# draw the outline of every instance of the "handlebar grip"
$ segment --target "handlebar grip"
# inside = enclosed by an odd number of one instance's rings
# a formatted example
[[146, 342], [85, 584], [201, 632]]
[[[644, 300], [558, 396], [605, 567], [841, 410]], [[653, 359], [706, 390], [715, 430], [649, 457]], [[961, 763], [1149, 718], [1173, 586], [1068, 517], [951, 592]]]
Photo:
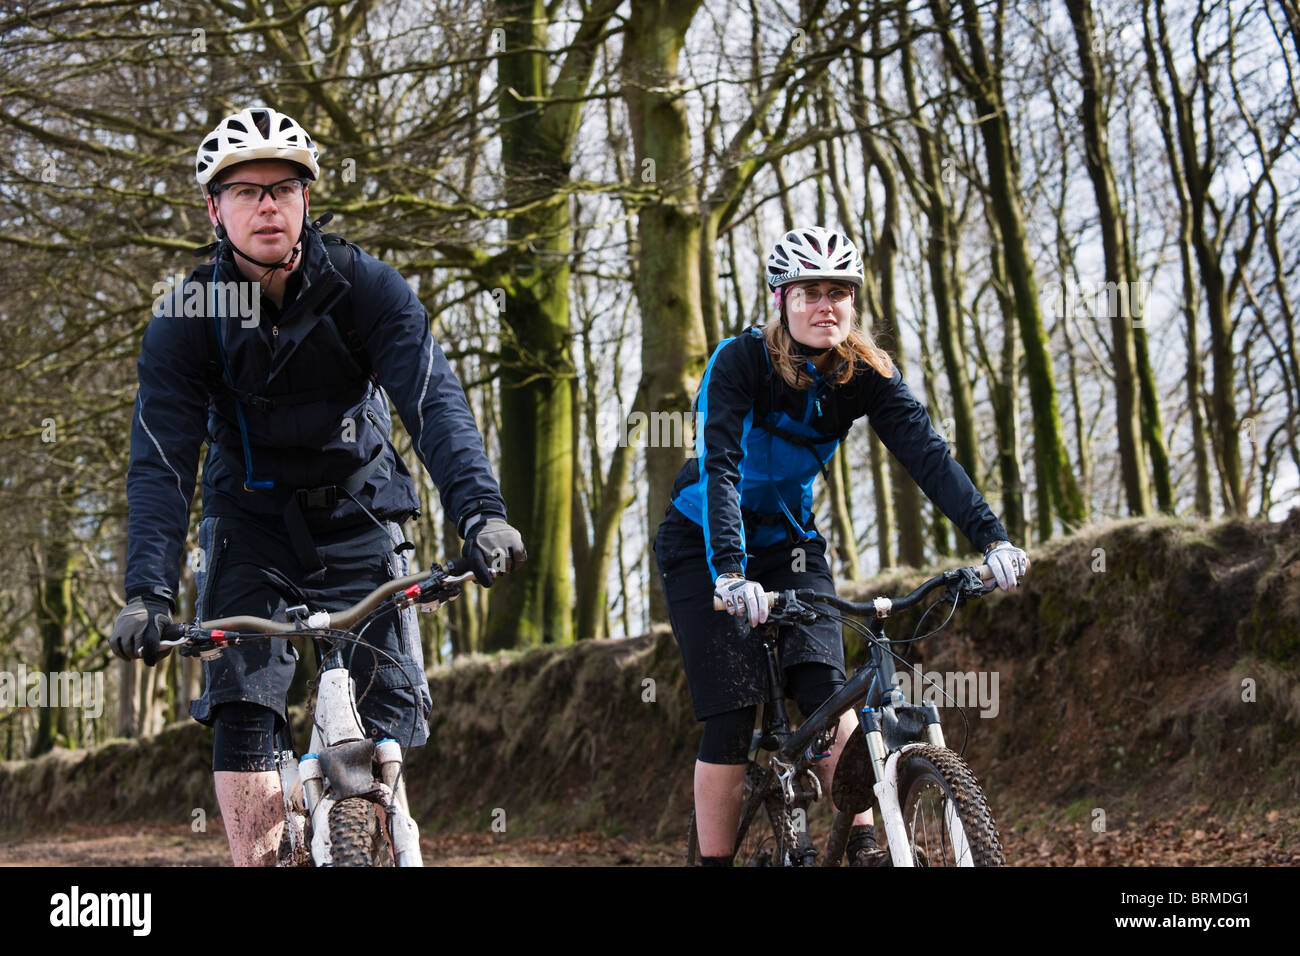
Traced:
[[183, 639], [184, 635], [182, 626], [172, 621], [163, 627], [161, 634], [161, 639], [165, 641], [178, 641]]
[[[977, 569], [982, 582], [987, 586], [994, 585], [994, 575], [991, 568], [986, 564], [981, 564]], [[1026, 554], [1024, 570], [1020, 576], [1022, 577], [1030, 571], [1031, 562]]]
[[468, 573], [472, 570], [468, 560], [463, 557], [457, 557], [448, 561], [445, 568], [448, 575], [452, 577], [457, 577], [463, 574]]

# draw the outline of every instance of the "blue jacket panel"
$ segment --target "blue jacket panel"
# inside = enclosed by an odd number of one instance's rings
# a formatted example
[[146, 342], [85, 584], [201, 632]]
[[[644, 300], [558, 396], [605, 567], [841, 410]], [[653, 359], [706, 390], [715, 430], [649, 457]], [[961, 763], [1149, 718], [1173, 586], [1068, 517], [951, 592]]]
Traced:
[[746, 553], [809, 535], [814, 478], [826, 467], [853, 421], [865, 416], [876, 433], [922, 489], [978, 549], [1007, 536], [1003, 527], [934, 429], [925, 409], [912, 395], [898, 371], [888, 380], [863, 362], [849, 383], [833, 387], [809, 366], [814, 382], [805, 389], [792, 389], [772, 370], [762, 334], [755, 328], [719, 344], [708, 363], [696, 402], [696, 456], [682, 467], [673, 490], [673, 506], [703, 527], [711, 573], [745, 572]]
[[[176, 592], [200, 445], [210, 441], [203, 473], [205, 516], [279, 516], [295, 489], [340, 485], [368, 464], [372, 467], [356, 498], [379, 517], [402, 521], [420, 508], [411, 476], [389, 440], [391, 423], [387, 392], [411, 435], [415, 451], [437, 485], [445, 513], [459, 524], [475, 513], [507, 514], [463, 389], [430, 332], [427, 313], [397, 271], [352, 246], [354, 289], [333, 265], [317, 229], [304, 230], [303, 261], [295, 295], [291, 284], [283, 312], [262, 296], [256, 319], [224, 290], [242, 280], [228, 251], [214, 265], [200, 266], [173, 295], [160, 297], [145, 333], [138, 366], [139, 388], [134, 410], [127, 489], [129, 517], [126, 589], [128, 596], [162, 586]], [[329, 313], [350, 300], [353, 323], [374, 371], [374, 381], [357, 364]], [[313, 509], [306, 514], [314, 530], [368, 521], [358, 505], [342, 495], [334, 509]], [[273, 489], [245, 489], [245, 451], [236, 404], [243, 413], [254, 477], [274, 481]], [[239, 404], [226, 386], [211, 388], [214, 368], [224, 381], [227, 367], [235, 388], [246, 395]], [[221, 329], [220, 348], [214, 351], [213, 313]]]

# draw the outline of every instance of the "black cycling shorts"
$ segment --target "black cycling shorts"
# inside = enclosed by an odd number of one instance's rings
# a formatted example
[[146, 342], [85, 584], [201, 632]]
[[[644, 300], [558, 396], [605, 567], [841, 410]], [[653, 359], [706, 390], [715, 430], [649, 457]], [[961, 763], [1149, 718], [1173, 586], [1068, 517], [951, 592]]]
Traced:
[[[655, 547], [673, 631], [681, 651], [695, 716], [699, 720], [762, 702], [767, 694], [767, 665], [761, 643], [752, 636], [748, 620], [713, 609], [715, 583], [707, 564], [703, 529], [672, 506], [657, 532]], [[748, 555], [746, 576], [772, 591], [794, 588], [812, 588], [825, 593], [834, 593], [834, 583], [825, 558], [825, 541], [819, 536], [797, 544], [780, 544]], [[802, 663], [816, 662], [829, 665], [842, 681], [845, 673], [843, 640], [838, 622], [822, 619], [810, 625], [796, 624], [783, 627], [777, 644], [783, 670]]]
[[[735, 765], [746, 763], [756, 727], [758, 706], [749, 706], [740, 709], [710, 716], [704, 722], [704, 728], [697, 754], [699, 760], [706, 763]], [[795, 699], [803, 716], [811, 715], [843, 686], [844, 674], [828, 664], [814, 662], [800, 664], [785, 668], [786, 695]]]
[[[312, 535], [326, 569], [323, 583], [304, 586], [306, 574], [295, 557], [282, 522], [222, 517], [203, 518], [198, 539], [204, 560], [196, 575], [198, 583], [197, 617], [204, 620], [245, 614], [284, 621], [286, 608], [304, 603], [313, 610], [339, 610], [354, 604], [380, 585], [408, 573], [406, 554], [395, 554], [392, 548], [403, 540], [399, 526], [389, 522], [386, 530], [372, 524]], [[431, 705], [414, 609], [388, 613], [372, 622], [361, 636], [384, 653], [345, 644], [342, 653], [355, 682], [358, 708], [366, 732], [417, 746], [427, 741], [427, 719]], [[201, 698], [191, 703], [190, 714], [210, 726], [217, 706], [238, 700], [258, 704], [275, 713], [277, 730], [286, 720], [286, 699], [297, 661], [297, 652], [285, 638], [265, 638], [226, 647], [218, 659], [203, 662], [204, 690]]]
[[238, 701], [217, 705], [213, 710], [213, 771], [260, 772], [276, 770], [275, 743], [277, 716], [272, 710], [250, 702]]

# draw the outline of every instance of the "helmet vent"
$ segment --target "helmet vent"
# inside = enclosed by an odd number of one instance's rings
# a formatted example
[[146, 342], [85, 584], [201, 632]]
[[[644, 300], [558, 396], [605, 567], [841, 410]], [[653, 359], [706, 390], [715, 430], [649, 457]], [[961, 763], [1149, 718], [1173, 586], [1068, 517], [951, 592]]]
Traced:
[[860, 286], [864, 283], [863, 265], [859, 252], [846, 234], [819, 226], [811, 226], [788, 231], [775, 243], [767, 259], [767, 283], [774, 289], [789, 283], [804, 280], [826, 279]]

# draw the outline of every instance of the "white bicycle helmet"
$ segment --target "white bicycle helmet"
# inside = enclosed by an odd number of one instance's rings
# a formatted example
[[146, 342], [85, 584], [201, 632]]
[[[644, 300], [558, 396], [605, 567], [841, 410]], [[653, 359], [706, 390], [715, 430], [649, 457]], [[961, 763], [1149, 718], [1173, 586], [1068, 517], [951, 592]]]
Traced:
[[248, 108], [225, 118], [202, 142], [196, 155], [196, 178], [199, 184], [206, 187], [221, 170], [240, 163], [262, 159], [286, 160], [304, 167], [313, 181], [319, 176], [318, 151], [307, 132], [291, 117], [268, 108]]
[[826, 279], [844, 281], [860, 288], [865, 280], [862, 259], [851, 240], [842, 233], [819, 226], [812, 226], [791, 230], [778, 239], [768, 257], [766, 270], [768, 284], [774, 290], [789, 283], [813, 279]]

